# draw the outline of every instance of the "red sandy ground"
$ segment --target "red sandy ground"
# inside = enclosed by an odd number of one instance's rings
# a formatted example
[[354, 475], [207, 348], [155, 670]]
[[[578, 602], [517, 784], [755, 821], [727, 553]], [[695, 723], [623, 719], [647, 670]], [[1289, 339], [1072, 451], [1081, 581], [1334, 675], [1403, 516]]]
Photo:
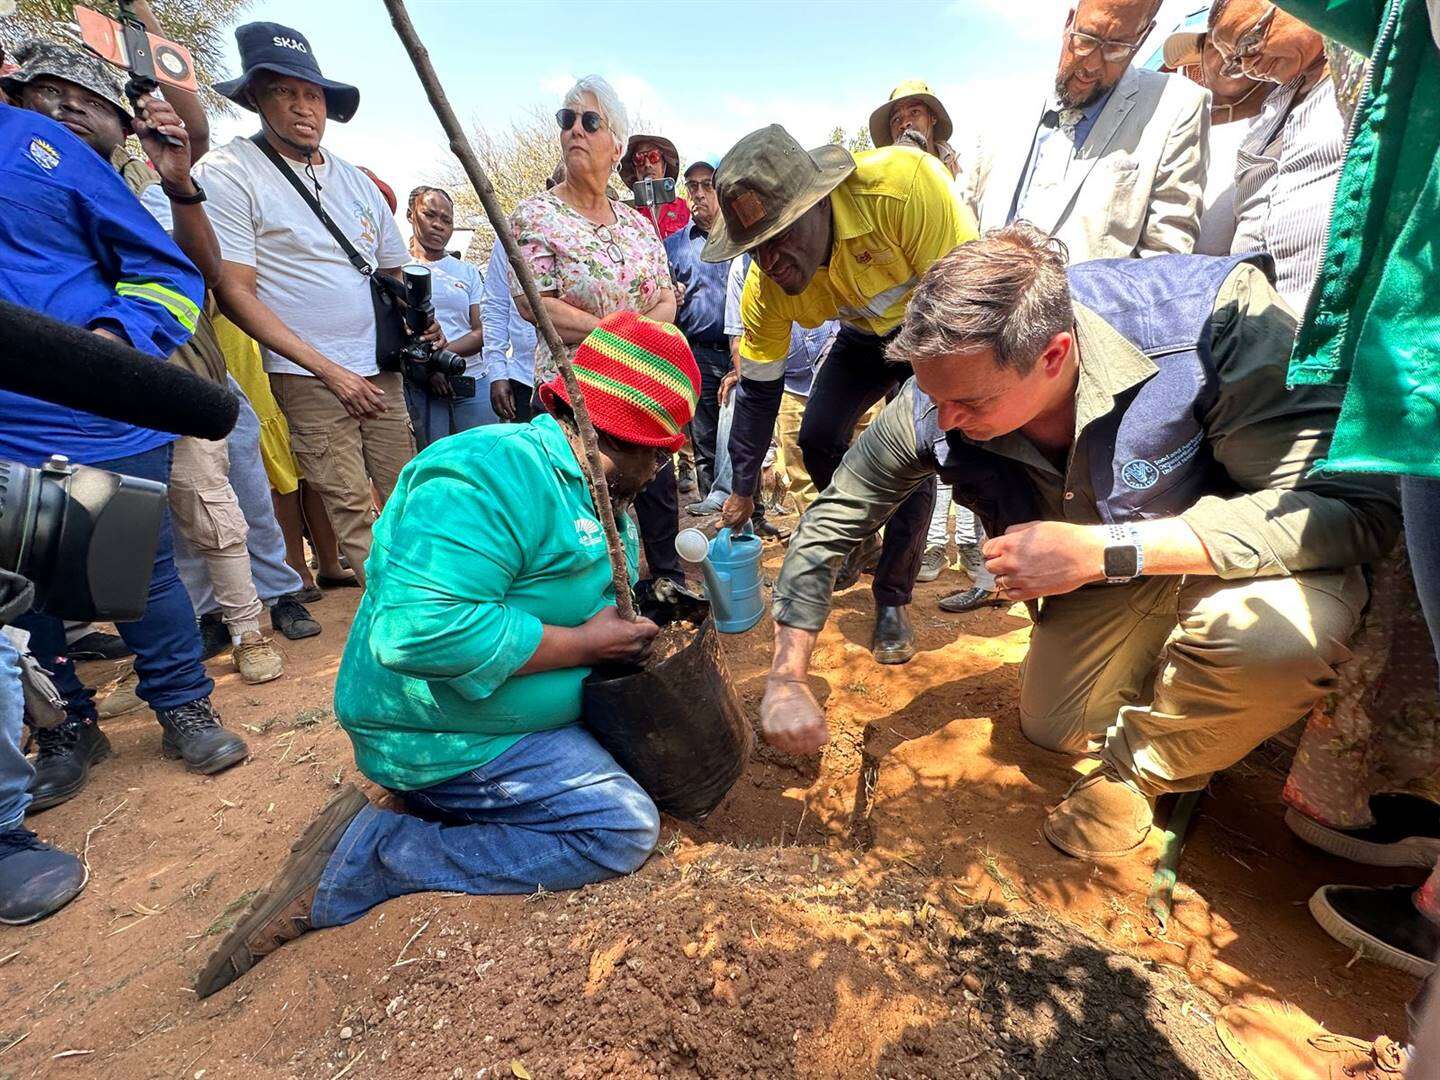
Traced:
[[[288, 676], [263, 687], [244, 687], [222, 657], [211, 666], [224, 719], [250, 739], [252, 758], [216, 778], [195, 778], [159, 756], [160, 729], [145, 711], [106, 724], [118, 757], [101, 765], [80, 797], [29, 822], [46, 838], [77, 852], [87, 848], [93, 878], [78, 900], [42, 925], [0, 931], [0, 1077], [563, 1076], [636, 1075], [862, 1077], [1066, 1075], [1033, 1049], [1069, 1023], [1068, 1046], [1086, 1047], [1087, 1006], [1056, 991], [1079, 952], [1129, 972], [1096, 1009], [1152, 1015], [1145, 1032], [1185, 1051], [1149, 1069], [1110, 1059], [1073, 1075], [1236, 1075], [1214, 1046], [1208, 1019], [1217, 1004], [1254, 992], [1290, 1000], [1338, 1033], [1401, 1036], [1414, 981], [1349, 955], [1314, 926], [1304, 902], [1320, 883], [1375, 881], [1377, 874], [1305, 848], [1283, 828], [1278, 754], [1263, 750], [1214, 782], [1186, 849], [1170, 932], [1159, 938], [1142, 915], [1156, 849], [1102, 868], [1062, 857], [1040, 838], [1041, 819], [1075, 776], [1072, 761], [1028, 745], [1017, 729], [1017, 672], [1029, 627], [1020, 610], [947, 617], [932, 604], [961, 580], [948, 574], [916, 596], [922, 654], [903, 668], [875, 666], [864, 647], [870, 601], [865, 585], [845, 593], [817, 653], [816, 688], [824, 693], [833, 739], [819, 760], [791, 760], [764, 748], [704, 828], [667, 822], [662, 852], [631, 880], [537, 901], [421, 895], [386, 904], [351, 926], [310, 936], [278, 953], [229, 990], [198, 1003], [189, 986], [228, 919], [227, 904], [264, 884], [305, 822], [355, 770], [347, 740], [328, 713], [333, 680], [357, 593], [338, 589], [315, 607], [326, 633], [286, 647]], [[758, 706], [769, 652], [769, 622], [724, 644], [730, 670], [752, 715]], [[1021, 999], [1027, 986], [1050, 999], [1031, 1009]]]

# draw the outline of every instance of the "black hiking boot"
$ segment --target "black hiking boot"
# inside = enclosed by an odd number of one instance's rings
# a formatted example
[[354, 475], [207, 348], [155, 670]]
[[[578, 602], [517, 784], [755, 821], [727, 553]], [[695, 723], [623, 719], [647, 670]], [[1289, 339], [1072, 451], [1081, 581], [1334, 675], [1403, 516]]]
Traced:
[[34, 775], [29, 789], [32, 799], [28, 812], [35, 813], [58, 805], [77, 795], [87, 783], [91, 767], [111, 754], [110, 744], [97, 723], [68, 718], [55, 728], [37, 729], [34, 733], [38, 751], [34, 764]]
[[168, 710], [157, 710], [156, 715], [164, 731], [162, 753], [169, 759], [183, 758], [188, 770], [211, 775], [238, 763], [248, 755], [248, 746], [241, 737], [223, 728], [208, 696]]

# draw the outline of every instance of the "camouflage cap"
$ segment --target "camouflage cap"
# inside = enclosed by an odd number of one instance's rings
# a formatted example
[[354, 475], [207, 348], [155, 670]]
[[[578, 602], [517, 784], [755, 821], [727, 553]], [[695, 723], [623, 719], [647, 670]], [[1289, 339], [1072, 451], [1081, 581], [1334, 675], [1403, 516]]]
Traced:
[[73, 83], [99, 96], [114, 106], [128, 122], [132, 115], [119, 74], [114, 68], [90, 53], [43, 39], [33, 39], [18, 46], [12, 58], [18, 69], [0, 79], [0, 83], [9, 95], [17, 96], [22, 86], [42, 76], [49, 76]]

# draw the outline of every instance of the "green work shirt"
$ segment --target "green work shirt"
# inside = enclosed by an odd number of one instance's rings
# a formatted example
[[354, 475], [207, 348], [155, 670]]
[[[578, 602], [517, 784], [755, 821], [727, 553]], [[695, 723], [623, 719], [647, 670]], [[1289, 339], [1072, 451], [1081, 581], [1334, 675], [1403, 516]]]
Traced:
[[[590, 669], [577, 667], [516, 676], [540, 644], [544, 625], [578, 627], [615, 600], [607, 547], [584, 476], [560, 424], [546, 414], [525, 425], [489, 425], [439, 440], [407, 464], [373, 531], [372, 551], [366, 563], [367, 588], [351, 629], [336, 683], [335, 711], [353, 743], [357, 765], [366, 777], [394, 791], [431, 786], [488, 763], [528, 733], [574, 724], [581, 716], [581, 685]], [[623, 514], [620, 523], [632, 581], [639, 565], [634, 526]]]

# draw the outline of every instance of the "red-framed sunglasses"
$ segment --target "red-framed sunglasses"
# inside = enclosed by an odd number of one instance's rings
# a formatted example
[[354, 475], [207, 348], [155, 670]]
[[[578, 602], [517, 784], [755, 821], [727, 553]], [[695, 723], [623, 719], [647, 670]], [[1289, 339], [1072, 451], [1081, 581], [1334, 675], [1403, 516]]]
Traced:
[[662, 160], [662, 155], [660, 151], [653, 148], [649, 150], [637, 150], [632, 156], [632, 161], [637, 167], [646, 164], [659, 164]]

